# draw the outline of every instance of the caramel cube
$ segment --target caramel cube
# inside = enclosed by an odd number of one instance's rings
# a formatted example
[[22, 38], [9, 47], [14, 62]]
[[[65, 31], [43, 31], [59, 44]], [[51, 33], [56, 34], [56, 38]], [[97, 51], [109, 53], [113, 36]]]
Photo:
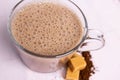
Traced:
[[[72, 58], [77, 57], [81, 57], [80, 53], [76, 52], [75, 51], [72, 57]], [[82, 57], [83, 59], [85, 58], [83, 57]]]
[[80, 71], [79, 70], [74, 72], [69, 68], [71, 67], [67, 67], [66, 79], [64, 80], [79, 80], [79, 75]]
[[87, 64], [86, 63], [86, 62], [82, 56], [78, 56], [78, 57], [71, 58], [68, 64], [71, 69], [73, 72], [81, 70], [85, 68]]

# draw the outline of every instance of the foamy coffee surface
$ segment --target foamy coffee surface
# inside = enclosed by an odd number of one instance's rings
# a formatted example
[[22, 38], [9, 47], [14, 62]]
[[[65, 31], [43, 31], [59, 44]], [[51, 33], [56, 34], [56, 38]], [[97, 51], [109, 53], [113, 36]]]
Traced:
[[30, 51], [36, 53], [34, 54], [46, 55], [50, 56], [51, 55], [56, 55], [64, 53], [72, 49], [80, 42], [82, 35], [82, 29], [81, 24], [76, 15], [72, 11], [67, 8], [63, 6], [51, 3], [32, 3], [23, 7], [17, 12], [14, 15], [11, 21], [11, 28], [12, 34], [16, 41], [24, 48]]

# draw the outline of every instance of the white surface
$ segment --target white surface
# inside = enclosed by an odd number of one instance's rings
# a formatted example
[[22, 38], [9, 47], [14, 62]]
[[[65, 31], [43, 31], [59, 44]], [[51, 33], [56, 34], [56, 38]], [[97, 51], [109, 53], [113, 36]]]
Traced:
[[[92, 52], [93, 54], [93, 59], [94, 63], [97, 68], [96, 74], [91, 77], [91, 80], [120, 80], [120, 75], [119, 77], [120, 71], [120, 1], [118, 0], [74, 0], [82, 9], [86, 16], [89, 24], [89, 28], [94, 28], [103, 31], [105, 37], [106, 43], [105, 47], [100, 50]], [[62, 73], [63, 69], [53, 73], [47, 73], [45, 74], [33, 72], [31, 71], [23, 65], [17, 54], [16, 55], [17, 51], [14, 48], [7, 32], [7, 21], [10, 11], [14, 5], [19, 1], [17, 0], [1, 0], [0, 3], [0, 80], [63, 80], [62, 75], [59, 73]]]

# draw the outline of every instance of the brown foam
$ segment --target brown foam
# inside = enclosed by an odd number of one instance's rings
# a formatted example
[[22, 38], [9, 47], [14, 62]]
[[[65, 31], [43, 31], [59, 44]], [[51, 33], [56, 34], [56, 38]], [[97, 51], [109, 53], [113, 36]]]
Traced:
[[33, 4], [32, 3], [28, 5], [23, 7], [23, 8], [14, 15], [11, 24], [11, 30], [14, 37], [17, 42], [26, 49], [37, 54], [44, 55], [54, 55], [61, 54], [70, 50], [76, 46], [80, 41], [82, 36], [82, 29], [81, 24], [76, 15], [71, 11], [67, 8], [63, 6], [54, 4], [52, 3], [40, 3], [42, 4], [37, 3]]

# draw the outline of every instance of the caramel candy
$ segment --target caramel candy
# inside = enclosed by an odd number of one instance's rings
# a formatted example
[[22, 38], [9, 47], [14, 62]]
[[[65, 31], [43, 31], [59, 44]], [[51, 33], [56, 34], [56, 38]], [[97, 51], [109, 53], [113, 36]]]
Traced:
[[80, 71], [79, 70], [74, 72], [70, 69], [70, 67], [67, 68], [66, 79], [64, 80], [79, 80], [79, 75]]
[[85, 59], [84, 61], [84, 57], [81, 57], [83, 56], [76, 54], [78, 55], [73, 55], [76, 56], [76, 57], [71, 58], [68, 64], [71, 69], [73, 72], [81, 70], [85, 68], [86, 66], [87, 65]]
[[[77, 57], [81, 57], [80, 53], [76, 52], [74, 52], [72, 58]], [[83, 59], [85, 58], [83, 57], [82, 57]]]

